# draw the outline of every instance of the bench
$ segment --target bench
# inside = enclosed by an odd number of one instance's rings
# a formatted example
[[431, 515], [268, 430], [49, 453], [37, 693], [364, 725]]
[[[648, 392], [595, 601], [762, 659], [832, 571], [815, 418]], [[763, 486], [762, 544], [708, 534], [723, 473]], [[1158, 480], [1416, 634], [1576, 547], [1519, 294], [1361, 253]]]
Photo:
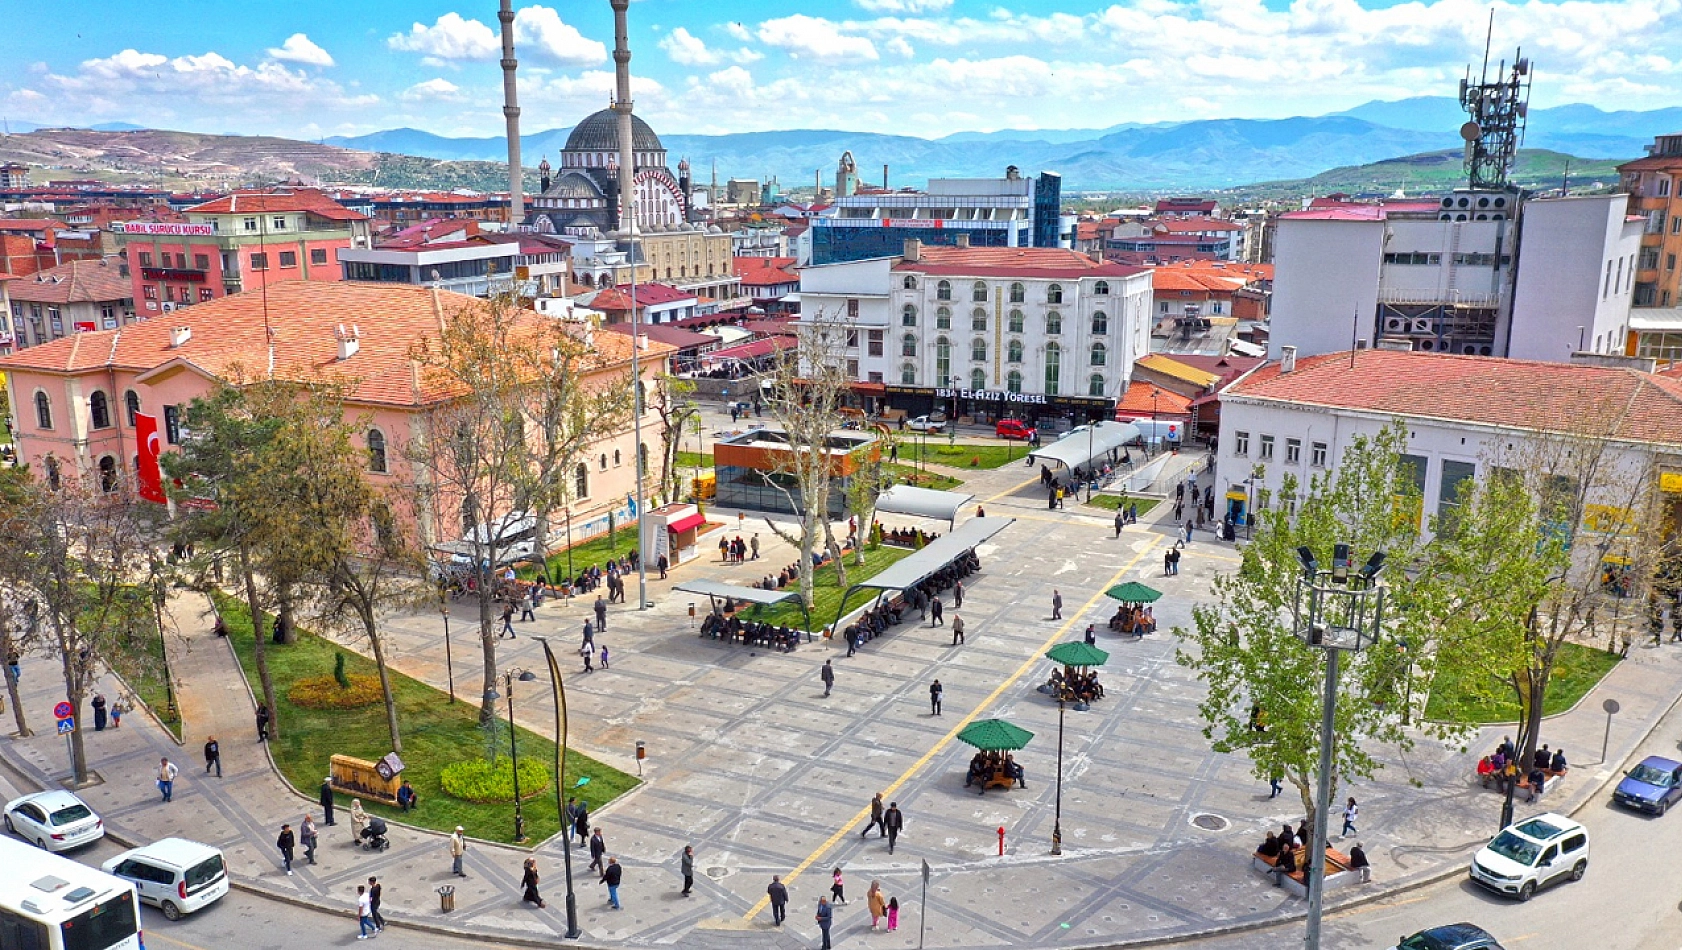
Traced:
[[[1324, 887], [1326, 891], [1358, 882], [1359, 874], [1350, 867], [1351, 857], [1328, 846], [1326, 853]], [[1278, 884], [1297, 897], [1307, 897], [1306, 873], [1302, 868], [1304, 847], [1295, 850], [1299, 865], [1298, 869], [1280, 879]], [[1277, 866], [1277, 858], [1254, 853], [1252, 857], [1252, 867], [1271, 877], [1273, 869]]]
[[[1564, 778], [1569, 772], [1569, 768], [1562, 770], [1544, 769], [1545, 780], [1542, 794], [1546, 794], [1548, 790], [1556, 785], [1559, 780]], [[1498, 773], [1492, 773], [1486, 776], [1478, 776], [1482, 787], [1503, 790], [1501, 786], [1502, 776]], [[1515, 785], [1517, 789], [1529, 792], [1530, 786], [1526, 772], [1521, 772], [1516, 777]]]
[[1008, 789], [1016, 786], [1016, 780], [1008, 775], [1002, 767], [994, 769], [978, 783], [971, 784], [980, 784], [980, 794], [984, 794], [988, 788], [1003, 788]]

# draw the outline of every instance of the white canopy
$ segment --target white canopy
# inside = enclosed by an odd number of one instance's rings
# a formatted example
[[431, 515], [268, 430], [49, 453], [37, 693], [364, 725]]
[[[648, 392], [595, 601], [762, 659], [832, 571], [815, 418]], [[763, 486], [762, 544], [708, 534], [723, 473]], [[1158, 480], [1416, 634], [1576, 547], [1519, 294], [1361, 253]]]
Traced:
[[1107, 459], [1112, 449], [1119, 449], [1140, 439], [1142, 431], [1134, 424], [1109, 421], [1101, 421], [1088, 426], [1078, 427], [1058, 441], [1030, 453], [1030, 459], [1052, 466], [1068, 468], [1085, 467], [1094, 459]]
[[896, 485], [878, 495], [876, 508], [880, 512], [924, 517], [954, 522], [960, 509], [974, 499], [974, 494], [929, 489], [906, 485]]

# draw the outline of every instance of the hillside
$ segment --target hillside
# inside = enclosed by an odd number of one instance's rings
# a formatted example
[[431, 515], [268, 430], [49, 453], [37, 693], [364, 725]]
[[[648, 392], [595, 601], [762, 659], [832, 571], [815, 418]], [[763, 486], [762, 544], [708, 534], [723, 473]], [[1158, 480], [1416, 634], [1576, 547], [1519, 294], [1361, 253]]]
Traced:
[[[1239, 202], [1341, 192], [1353, 194], [1391, 194], [1399, 190], [1411, 195], [1446, 191], [1464, 183], [1463, 151], [1441, 150], [1394, 158], [1368, 164], [1335, 168], [1307, 178], [1259, 183], [1235, 189], [1231, 192]], [[1522, 187], [1537, 190], [1560, 187], [1568, 166], [1572, 191], [1607, 186], [1617, 181], [1616, 166], [1620, 161], [1584, 159], [1542, 149], [1522, 149], [1514, 168], [1514, 182]]]

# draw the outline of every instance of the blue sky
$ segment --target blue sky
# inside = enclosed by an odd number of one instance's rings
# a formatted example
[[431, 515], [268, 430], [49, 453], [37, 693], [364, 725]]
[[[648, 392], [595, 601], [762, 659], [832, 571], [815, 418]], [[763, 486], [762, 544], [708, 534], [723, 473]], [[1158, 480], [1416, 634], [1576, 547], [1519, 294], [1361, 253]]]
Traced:
[[[933, 137], [964, 130], [1103, 127], [1129, 121], [1320, 114], [1376, 99], [1453, 94], [1464, 64], [1480, 55], [1490, 5], [1471, 0], [1080, 0], [1063, 3], [962, 0], [637, 0], [629, 12], [637, 110], [663, 132], [719, 133], [809, 127], [880, 131]], [[501, 128], [495, 0], [304, 0], [259, 5], [177, 0], [167, 3], [5, 1], [0, 52], [0, 114], [17, 121], [81, 125], [110, 121], [202, 131], [315, 137], [408, 126], [450, 135], [495, 135]], [[1537, 64], [1536, 105], [1587, 102], [1609, 109], [1657, 107], [1682, 103], [1682, 0], [1530, 0], [1495, 4], [1498, 52], [1520, 45]], [[607, 0], [579, 3], [517, 3], [525, 131], [564, 127], [607, 104], [611, 88], [612, 15]]]

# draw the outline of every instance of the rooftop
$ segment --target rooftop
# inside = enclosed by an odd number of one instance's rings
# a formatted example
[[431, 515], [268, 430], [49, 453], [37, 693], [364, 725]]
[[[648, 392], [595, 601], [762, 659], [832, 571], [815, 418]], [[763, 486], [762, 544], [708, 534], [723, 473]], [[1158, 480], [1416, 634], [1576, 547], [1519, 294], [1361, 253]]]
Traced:
[[288, 189], [260, 192], [239, 192], [187, 208], [186, 214], [248, 214], [286, 212], [308, 212], [327, 219], [345, 221], [366, 221], [367, 217], [342, 206], [321, 192], [313, 189]]
[[43, 270], [11, 284], [7, 290], [13, 300], [37, 303], [60, 304], [130, 300], [133, 295], [130, 279], [122, 274], [118, 257], [105, 257], [98, 260], [74, 260]]
[[1221, 380], [1220, 374], [1192, 366], [1179, 360], [1177, 356], [1154, 353], [1137, 360], [1135, 365], [1201, 387], [1207, 387]]
[[746, 286], [763, 286], [798, 282], [799, 277], [792, 269], [798, 261], [795, 257], [747, 257], [739, 256], [734, 258], [734, 270]]
[[895, 271], [910, 271], [936, 276], [980, 276], [1042, 278], [1125, 277], [1144, 272], [1144, 268], [1107, 262], [1100, 263], [1083, 253], [1061, 248], [1016, 248], [960, 247], [923, 245], [917, 261], [901, 260], [893, 266]]

